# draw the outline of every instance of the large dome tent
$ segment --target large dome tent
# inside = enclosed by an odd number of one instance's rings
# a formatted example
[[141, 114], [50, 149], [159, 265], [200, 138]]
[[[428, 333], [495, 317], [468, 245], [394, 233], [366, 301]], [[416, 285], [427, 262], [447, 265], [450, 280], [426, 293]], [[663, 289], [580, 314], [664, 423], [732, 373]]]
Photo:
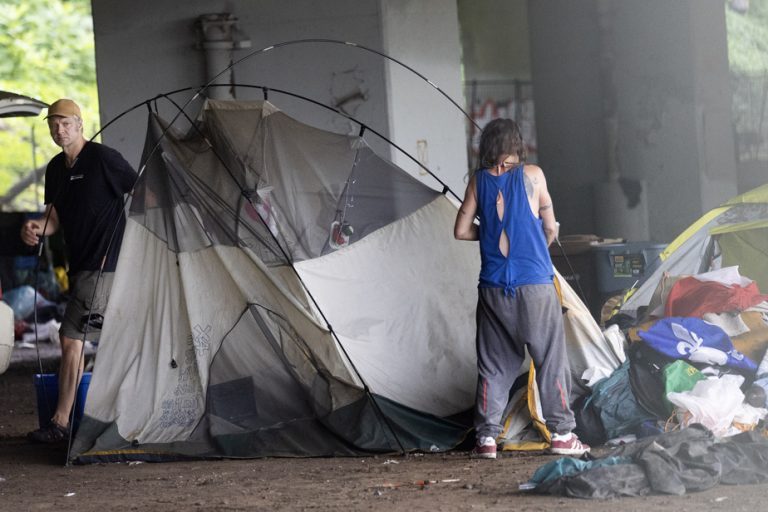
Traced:
[[[170, 442], [182, 456], [332, 455], [368, 450], [431, 449], [443, 449], [457, 443], [466, 431], [442, 419], [471, 407], [474, 389], [473, 302], [463, 291], [474, 286], [478, 261], [474, 246], [452, 241], [451, 228], [455, 207], [448, 199], [373, 154], [359, 137], [333, 134], [297, 123], [266, 102], [207, 102], [194, 135], [163, 134], [162, 122], [151, 114], [147, 148], [161, 146], [149, 159], [134, 192], [104, 333], [83, 419], [72, 450], [80, 456], [98, 456], [102, 442], [137, 453], [140, 446], [152, 457], [164, 458]], [[434, 437], [422, 422], [434, 422]], [[255, 200], [242, 200], [250, 190]]]

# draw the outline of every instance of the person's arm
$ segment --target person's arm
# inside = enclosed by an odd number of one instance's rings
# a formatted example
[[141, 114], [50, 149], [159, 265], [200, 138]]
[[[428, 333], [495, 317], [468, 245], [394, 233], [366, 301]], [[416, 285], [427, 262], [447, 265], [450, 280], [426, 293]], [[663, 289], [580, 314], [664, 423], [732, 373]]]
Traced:
[[[21, 239], [26, 245], [33, 246], [38, 244], [40, 236], [48, 236], [54, 234], [59, 228], [59, 218], [54, 206], [50, 203], [46, 208], [44, 216], [39, 219], [32, 219], [27, 221], [22, 225], [21, 234]], [[45, 231], [43, 234], [43, 228]]]
[[136, 183], [137, 173], [125, 159], [117, 150], [106, 146], [102, 146], [102, 157], [107, 181], [116, 197], [122, 197], [124, 193], [129, 193]]
[[477, 212], [476, 183], [474, 175], [470, 180], [466, 190], [464, 199], [458, 211], [454, 227], [454, 237], [458, 240], [462, 240], [475, 241], [479, 239], [478, 230], [478, 225], [474, 223], [475, 216]]
[[542, 220], [542, 224], [548, 247], [556, 238], [558, 229], [553, 208], [552, 199], [548, 191], [545, 177], [543, 171], [538, 168], [538, 180], [539, 192], [538, 197], [539, 215]]

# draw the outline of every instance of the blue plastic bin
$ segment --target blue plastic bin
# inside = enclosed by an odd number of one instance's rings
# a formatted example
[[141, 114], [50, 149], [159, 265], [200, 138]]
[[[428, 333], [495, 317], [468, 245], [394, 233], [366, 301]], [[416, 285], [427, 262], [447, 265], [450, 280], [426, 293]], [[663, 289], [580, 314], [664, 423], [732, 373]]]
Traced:
[[[58, 374], [34, 374], [34, 383], [36, 391], [38, 415], [38, 419], [40, 427], [47, 425], [54, 413], [58, 402]], [[78, 390], [75, 406], [75, 413], [73, 425], [73, 430], [76, 430], [82, 418], [87, 394], [92, 374], [89, 372], [85, 372], [82, 377]]]
[[593, 247], [598, 289], [601, 294], [608, 294], [630, 288], [639, 280], [653, 272], [660, 263], [659, 256], [666, 246], [666, 244], [651, 242], [625, 242], [627, 243], [597, 245]]

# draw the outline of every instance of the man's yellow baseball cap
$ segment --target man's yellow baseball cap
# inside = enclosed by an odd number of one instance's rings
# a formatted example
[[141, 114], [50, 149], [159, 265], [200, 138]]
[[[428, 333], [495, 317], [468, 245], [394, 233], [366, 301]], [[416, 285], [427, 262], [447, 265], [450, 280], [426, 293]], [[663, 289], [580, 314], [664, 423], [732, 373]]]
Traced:
[[56, 116], [67, 117], [78, 116], [76, 117], [82, 118], [79, 106], [71, 99], [60, 99], [52, 103], [48, 108], [48, 112], [45, 119]]

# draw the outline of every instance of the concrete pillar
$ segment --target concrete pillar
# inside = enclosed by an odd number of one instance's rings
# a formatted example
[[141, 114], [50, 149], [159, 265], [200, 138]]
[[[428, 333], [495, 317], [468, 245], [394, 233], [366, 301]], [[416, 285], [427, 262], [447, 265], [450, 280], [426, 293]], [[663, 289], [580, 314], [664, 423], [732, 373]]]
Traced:
[[599, 28], [597, 22], [597, 12], [593, 1], [535, 0], [528, 3], [531, 56], [531, 70], [535, 106], [539, 164], [544, 170], [553, 199], [556, 216], [561, 223], [561, 234], [595, 233], [592, 183], [596, 177], [607, 177], [607, 170], [600, 70]]
[[[443, 180], [459, 197], [463, 197], [466, 184], [467, 158], [465, 138], [469, 122], [464, 115], [432, 86], [395, 63], [387, 62], [385, 70], [387, 82], [390, 135], [395, 142]], [[384, 52], [412, 67], [431, 81], [462, 108], [465, 108], [461, 80], [461, 51], [456, 0], [381, 0], [382, 39]], [[417, 164], [395, 151], [392, 158], [397, 164], [432, 186], [436, 185]]]
[[[601, 0], [537, 0], [529, 3], [534, 91], [536, 103], [539, 158], [553, 193], [564, 233], [605, 230], [607, 235], [622, 235], [642, 214], [643, 195], [647, 198], [648, 236], [655, 241], [669, 242], [701, 214], [736, 193], [736, 175], [730, 115], [730, 100], [724, 6], [720, 0], [645, 0], [641, 2], [610, 2], [610, 12], [606, 13]], [[624, 194], [626, 200], [609, 206], [597, 191], [608, 189]], [[641, 209], [632, 211], [630, 194], [638, 192]], [[600, 30], [600, 14], [610, 28], [609, 34]], [[604, 68], [606, 52], [612, 59], [608, 69]], [[615, 186], [620, 177], [629, 187]], [[610, 45], [610, 53], [603, 50], [605, 44]], [[614, 104], [606, 109], [606, 100]]]

